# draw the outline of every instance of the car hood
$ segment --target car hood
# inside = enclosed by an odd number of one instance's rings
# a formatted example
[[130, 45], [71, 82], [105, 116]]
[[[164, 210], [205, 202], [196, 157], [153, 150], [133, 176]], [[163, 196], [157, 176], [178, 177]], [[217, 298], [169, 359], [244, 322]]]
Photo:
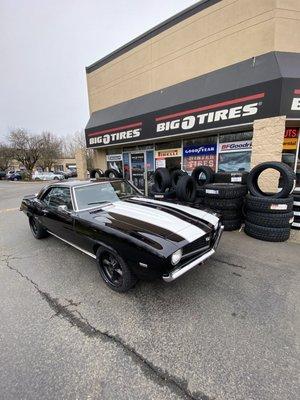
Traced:
[[219, 219], [216, 215], [210, 212], [180, 205], [139, 197], [133, 197], [128, 200], [116, 202], [102, 207], [100, 212], [92, 211], [94, 222], [104, 223], [113, 228], [128, 233], [136, 233], [140, 235], [150, 235], [159, 236], [174, 242], [192, 242], [212, 231], [218, 225]]

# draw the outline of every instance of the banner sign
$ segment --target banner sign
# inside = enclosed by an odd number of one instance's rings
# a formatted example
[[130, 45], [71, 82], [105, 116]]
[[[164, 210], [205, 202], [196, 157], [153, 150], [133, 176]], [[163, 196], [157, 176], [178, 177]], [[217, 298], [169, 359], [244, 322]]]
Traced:
[[160, 150], [156, 151], [155, 156], [156, 158], [160, 158], [177, 157], [181, 157], [181, 148], [178, 148], [174, 149]]
[[106, 158], [107, 162], [122, 161], [122, 154], [114, 154], [110, 155], [107, 155]]
[[[204, 131], [210, 129], [249, 124], [258, 119], [282, 115], [300, 117], [300, 79], [280, 79], [270, 81], [205, 98], [189, 102], [124, 120], [97, 127], [86, 129], [86, 137], [87, 147], [102, 147], [126, 143], [155, 140], [160, 138], [177, 136]], [[281, 81], [287, 81], [284, 86]]]
[[299, 133], [299, 128], [286, 128], [284, 137], [283, 148], [285, 150], [296, 150], [297, 148], [298, 139]]
[[220, 143], [219, 146], [219, 153], [231, 152], [250, 151], [252, 148], [252, 141], [250, 140], [246, 140], [242, 141], [232, 142]]
[[184, 147], [183, 152], [183, 156], [186, 157], [194, 156], [199, 155], [207, 155], [216, 154], [217, 147], [216, 144], [212, 144], [208, 145], [192, 145]]
[[216, 168], [216, 159], [217, 148], [216, 144], [212, 144], [208, 145], [192, 145], [184, 147], [183, 151], [184, 161], [183, 159], [184, 169], [188, 172], [192, 172], [193, 169], [198, 166], [207, 166], [211, 167], [215, 172]]

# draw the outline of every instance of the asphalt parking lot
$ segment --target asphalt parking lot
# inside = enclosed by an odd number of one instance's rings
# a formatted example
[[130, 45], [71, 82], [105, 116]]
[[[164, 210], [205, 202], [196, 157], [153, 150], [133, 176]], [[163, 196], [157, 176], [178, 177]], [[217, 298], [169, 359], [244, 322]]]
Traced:
[[118, 294], [107, 288], [100, 278], [94, 260], [53, 238], [37, 241], [31, 236], [26, 217], [17, 210], [23, 195], [37, 192], [42, 185], [38, 183], [0, 182], [0, 349], [0, 398], [8, 400], [25, 399], [133, 399], [272, 400], [295, 400], [299, 393], [299, 344], [300, 326], [299, 311], [300, 245], [292, 242], [272, 244], [249, 238], [242, 232], [225, 233], [215, 256], [202, 266], [170, 284], [159, 281], [139, 284], [127, 294]]

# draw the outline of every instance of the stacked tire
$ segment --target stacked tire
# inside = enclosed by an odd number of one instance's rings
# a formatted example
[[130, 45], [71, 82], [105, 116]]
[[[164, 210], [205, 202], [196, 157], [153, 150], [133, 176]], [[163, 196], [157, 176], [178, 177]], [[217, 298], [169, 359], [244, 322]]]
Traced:
[[176, 169], [171, 174], [167, 168], [158, 168], [154, 174], [154, 183], [151, 189], [150, 196], [156, 199], [167, 199], [172, 200], [172, 199], [187, 203], [194, 203], [196, 196], [196, 185], [193, 179], [186, 172]]
[[192, 172], [191, 176], [194, 180], [196, 184], [196, 195], [197, 201], [200, 205], [204, 203], [205, 191], [205, 185], [214, 182], [214, 172], [210, 167], [206, 166], [197, 166]]
[[291, 227], [291, 228], [296, 230], [300, 230], [300, 188], [296, 188], [293, 192], [292, 194], [293, 196], [293, 201], [294, 220]]
[[224, 226], [224, 230], [229, 231], [240, 229], [242, 222], [242, 210], [244, 202], [245, 195], [247, 194], [247, 186], [235, 183], [210, 183], [205, 185], [204, 192], [204, 204], [215, 211], [220, 215], [222, 223]]
[[[278, 162], [266, 162], [258, 165], [252, 169], [248, 177], [247, 184], [250, 193], [246, 197], [245, 208], [246, 212], [245, 223], [245, 233], [250, 236], [260, 240], [274, 242], [281, 242], [285, 241], [289, 238], [291, 226], [294, 217], [293, 208], [293, 196], [290, 195], [294, 185], [295, 175], [294, 171], [288, 165]], [[258, 180], [261, 173], [267, 169], [276, 169], [281, 175], [282, 186], [281, 190], [275, 193], [264, 193], [260, 188], [258, 184]]]

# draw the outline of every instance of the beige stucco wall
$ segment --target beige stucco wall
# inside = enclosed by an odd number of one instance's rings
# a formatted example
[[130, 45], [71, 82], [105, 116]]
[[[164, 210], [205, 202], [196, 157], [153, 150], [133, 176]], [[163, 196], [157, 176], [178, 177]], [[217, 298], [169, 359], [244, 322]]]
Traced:
[[300, 0], [224, 0], [219, 3], [206, 9], [201, 12], [190, 17], [131, 50], [87, 75], [90, 110], [92, 112], [148, 93], [244, 60], [262, 54], [272, 51], [281, 51], [300, 52]]
[[107, 168], [106, 155], [106, 150], [104, 149], [94, 149], [93, 152], [93, 167], [98, 169], [102, 169], [104, 172]]
[[[251, 168], [262, 162], [271, 161], [281, 161], [282, 153], [282, 148], [284, 137], [286, 121], [286, 116], [281, 116], [277, 117], [269, 118], [254, 121], [253, 132], [251, 162]], [[259, 181], [260, 187], [265, 191], [273, 192], [277, 190], [279, 174], [273, 170], [268, 170], [261, 175], [261, 179]]]
[[87, 179], [87, 164], [86, 153], [85, 149], [78, 149], [77, 151], [76, 149], [75, 157], [77, 169], [77, 175], [78, 179], [83, 180]]

